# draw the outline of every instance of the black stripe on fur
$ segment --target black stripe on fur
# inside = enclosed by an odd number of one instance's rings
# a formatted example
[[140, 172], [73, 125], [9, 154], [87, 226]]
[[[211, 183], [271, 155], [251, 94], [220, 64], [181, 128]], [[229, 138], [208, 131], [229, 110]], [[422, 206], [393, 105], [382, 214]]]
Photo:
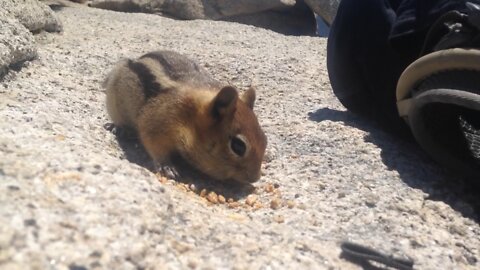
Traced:
[[143, 87], [143, 91], [146, 99], [150, 99], [150, 98], [154, 97], [164, 90], [158, 82], [157, 83], [155, 77], [151, 71], [145, 64], [129, 60], [128, 65], [129, 69], [133, 71], [138, 77]]

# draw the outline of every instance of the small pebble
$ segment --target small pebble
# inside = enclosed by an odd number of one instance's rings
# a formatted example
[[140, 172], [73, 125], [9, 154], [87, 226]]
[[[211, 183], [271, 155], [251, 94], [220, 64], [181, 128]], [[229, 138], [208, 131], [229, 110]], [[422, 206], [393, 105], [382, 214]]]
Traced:
[[467, 233], [468, 229], [464, 226], [461, 224], [456, 224], [454, 223], [450, 225], [448, 229], [449, 229], [449, 232], [453, 234], [457, 234], [461, 236], [465, 236]]
[[198, 265], [198, 262], [194, 260], [190, 259], [188, 262], [187, 266], [191, 269], [196, 269]]
[[80, 265], [72, 264], [70, 264], [68, 268], [70, 270], [87, 270], [88, 268], [84, 266]]
[[371, 208], [375, 207], [379, 200], [379, 197], [375, 195], [371, 194], [367, 194], [365, 197], [365, 205], [370, 208]]
[[17, 186], [11, 185], [10, 186], [9, 184], [8, 189], [11, 191], [17, 191], [21, 189]]
[[200, 197], [205, 198], [207, 195], [207, 190], [206, 189], [202, 189], [200, 193]]
[[196, 192], [197, 190], [196, 186], [194, 184], [190, 184], [189, 188], [190, 188], [191, 191]]
[[27, 226], [37, 226], [36, 220], [34, 219], [27, 219], [25, 220], [24, 221], [24, 225]]
[[175, 240], [171, 242], [171, 246], [177, 251], [182, 254], [190, 250], [191, 250], [191, 246], [190, 246], [186, 243], [180, 242]]
[[229, 203], [233, 203], [234, 201], [234, 199], [232, 198], [230, 198], [226, 201]]

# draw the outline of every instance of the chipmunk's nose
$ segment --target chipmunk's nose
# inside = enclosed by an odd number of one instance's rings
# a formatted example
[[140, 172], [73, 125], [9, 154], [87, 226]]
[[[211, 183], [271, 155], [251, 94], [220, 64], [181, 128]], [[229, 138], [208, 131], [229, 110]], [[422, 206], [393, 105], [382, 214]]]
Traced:
[[249, 183], [253, 183], [259, 180], [261, 176], [261, 172], [259, 168], [258, 170], [254, 171], [247, 172], [247, 182]]

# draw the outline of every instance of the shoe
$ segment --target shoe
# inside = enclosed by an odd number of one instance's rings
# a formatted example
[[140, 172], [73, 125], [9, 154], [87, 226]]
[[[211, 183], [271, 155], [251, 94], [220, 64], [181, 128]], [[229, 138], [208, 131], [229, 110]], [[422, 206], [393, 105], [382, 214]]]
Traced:
[[476, 1], [466, 2], [466, 11], [451, 11], [441, 16], [431, 27], [426, 37], [420, 57], [406, 68], [398, 81], [396, 90], [397, 108], [400, 116], [406, 121], [418, 143], [433, 159], [447, 167], [467, 176], [471, 176], [480, 181], [480, 5]]
[[433, 159], [447, 167], [467, 176], [480, 176], [480, 50], [474, 49], [455, 48], [432, 52], [418, 59], [403, 72], [398, 82], [396, 91], [397, 99], [397, 107], [399, 114], [408, 124], [416, 140], [420, 145]]

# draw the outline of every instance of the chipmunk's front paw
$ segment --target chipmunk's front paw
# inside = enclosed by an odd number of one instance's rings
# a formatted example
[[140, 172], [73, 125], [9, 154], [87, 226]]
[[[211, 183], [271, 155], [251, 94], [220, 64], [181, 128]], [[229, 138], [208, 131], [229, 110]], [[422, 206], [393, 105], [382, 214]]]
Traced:
[[180, 174], [174, 167], [167, 165], [160, 165], [158, 168], [158, 172], [162, 175], [167, 178], [176, 180], [180, 178]]
[[113, 134], [119, 138], [130, 140], [138, 138], [137, 137], [136, 133], [133, 129], [126, 127], [122, 127], [114, 125], [116, 124], [110, 123], [106, 123], [104, 126], [105, 129]]

